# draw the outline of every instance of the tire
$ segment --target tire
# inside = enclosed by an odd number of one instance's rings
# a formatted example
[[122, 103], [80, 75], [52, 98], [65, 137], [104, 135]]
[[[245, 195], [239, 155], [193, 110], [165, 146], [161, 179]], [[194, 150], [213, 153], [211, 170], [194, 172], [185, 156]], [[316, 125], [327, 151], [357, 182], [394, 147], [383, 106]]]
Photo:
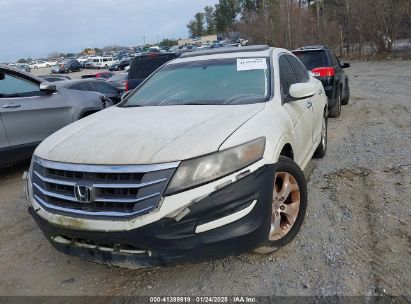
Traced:
[[342, 99], [341, 104], [343, 105], [347, 105], [349, 103], [350, 95], [349, 83], [347, 79], [346, 84], [346, 95], [344, 99]]
[[329, 117], [334, 118], [339, 117], [341, 113], [341, 98], [342, 92], [341, 87], [340, 87], [337, 93], [337, 98], [336, 102], [333, 107], [329, 108]]
[[[307, 184], [303, 173], [299, 166], [292, 160], [284, 156], [280, 156], [279, 160], [275, 167], [275, 187], [273, 192], [272, 213], [266, 216], [271, 216], [271, 228], [266, 243], [262, 246], [254, 250], [254, 252], [264, 254], [275, 251], [291, 242], [296, 236], [300, 230], [306, 213], [307, 203]], [[287, 195], [281, 197], [282, 193]], [[295, 222], [291, 224], [290, 220]], [[288, 182], [283, 181], [288, 180]]]
[[327, 140], [328, 130], [328, 120], [325, 114], [324, 114], [322, 122], [321, 139], [320, 143], [319, 144], [314, 153], [313, 157], [316, 158], [321, 158], [325, 157], [327, 149], [327, 144], [328, 138]]

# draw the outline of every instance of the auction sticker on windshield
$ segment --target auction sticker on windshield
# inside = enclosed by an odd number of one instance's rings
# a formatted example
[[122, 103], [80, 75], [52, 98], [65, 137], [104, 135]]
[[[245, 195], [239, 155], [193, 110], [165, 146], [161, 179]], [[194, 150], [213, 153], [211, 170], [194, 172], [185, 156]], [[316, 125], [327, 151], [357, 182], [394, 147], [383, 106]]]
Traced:
[[267, 69], [267, 63], [265, 58], [240, 58], [238, 59], [237, 60], [237, 71], [257, 70], [262, 69], [264, 70]]

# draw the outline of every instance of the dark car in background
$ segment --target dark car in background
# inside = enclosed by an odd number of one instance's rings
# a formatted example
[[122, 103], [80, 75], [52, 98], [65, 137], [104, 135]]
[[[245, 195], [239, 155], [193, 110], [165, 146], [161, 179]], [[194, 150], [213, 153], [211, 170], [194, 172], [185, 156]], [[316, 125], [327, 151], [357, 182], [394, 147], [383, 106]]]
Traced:
[[69, 73], [75, 71], [79, 71], [81, 70], [81, 66], [79, 62], [75, 59], [67, 59], [58, 63], [52, 68], [51, 73], [55, 74], [58, 73]]
[[23, 63], [18, 63], [14, 66], [18, 69], [28, 73], [31, 72], [31, 68], [30, 68], [29, 64]]
[[115, 63], [108, 69], [111, 71], [115, 71], [124, 70], [126, 66], [129, 66], [131, 62], [131, 58], [127, 59], [124, 59], [117, 63]]
[[57, 87], [73, 90], [86, 91], [97, 92], [103, 95], [112, 101], [113, 105], [121, 101], [121, 96], [124, 91], [104, 81], [93, 79], [82, 79], [80, 80], [71, 80], [63, 81], [56, 83]]
[[323, 85], [328, 98], [329, 116], [332, 117], [339, 117], [341, 113], [341, 105], [345, 105], [348, 104], [350, 96], [349, 82], [348, 78], [343, 69], [350, 67], [349, 63], [341, 64], [334, 52], [330, 49], [324, 46], [319, 45], [317, 46], [305, 46], [292, 51], [312, 73], [314, 77], [320, 80]]
[[108, 79], [107, 78], [107, 83], [108, 83], [123, 91], [127, 90], [126, 89], [126, 85], [128, 76], [128, 73], [118, 73]]
[[132, 90], [138, 86], [142, 82], [151, 74], [160, 67], [164, 64], [169, 61], [177, 58], [176, 53], [166, 52], [168, 53], [156, 53], [152, 52], [150, 53], [144, 53], [139, 56], [135, 57], [131, 63], [126, 86], [126, 90]]

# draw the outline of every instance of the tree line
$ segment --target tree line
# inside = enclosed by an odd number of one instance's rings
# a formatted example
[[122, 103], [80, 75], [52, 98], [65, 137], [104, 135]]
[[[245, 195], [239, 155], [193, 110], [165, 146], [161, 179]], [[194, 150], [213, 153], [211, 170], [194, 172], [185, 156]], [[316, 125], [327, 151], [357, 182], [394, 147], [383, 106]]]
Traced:
[[217, 33], [221, 36], [227, 37], [234, 32], [238, 32], [252, 43], [257, 44], [261, 43], [291, 49], [310, 44], [320, 44], [327, 45], [339, 51], [340, 55], [363, 54], [388, 52], [392, 50], [394, 43], [397, 39], [410, 38], [411, 18], [411, 0], [405, 0], [220, 0], [215, 6], [206, 6], [202, 12], [196, 13], [194, 17], [187, 25], [190, 36], [195, 37]]

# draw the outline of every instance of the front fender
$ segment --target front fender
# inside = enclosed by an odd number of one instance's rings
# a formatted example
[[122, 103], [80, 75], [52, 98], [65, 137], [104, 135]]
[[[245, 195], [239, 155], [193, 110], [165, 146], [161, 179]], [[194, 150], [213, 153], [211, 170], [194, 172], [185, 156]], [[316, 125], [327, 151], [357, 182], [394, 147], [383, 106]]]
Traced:
[[293, 146], [292, 141], [290, 136], [287, 134], [283, 134], [280, 138], [276, 145], [275, 150], [274, 148], [274, 153], [272, 157], [272, 162], [274, 163], [278, 162], [279, 156], [280, 156], [283, 149], [286, 144], [290, 144], [292, 148]]

